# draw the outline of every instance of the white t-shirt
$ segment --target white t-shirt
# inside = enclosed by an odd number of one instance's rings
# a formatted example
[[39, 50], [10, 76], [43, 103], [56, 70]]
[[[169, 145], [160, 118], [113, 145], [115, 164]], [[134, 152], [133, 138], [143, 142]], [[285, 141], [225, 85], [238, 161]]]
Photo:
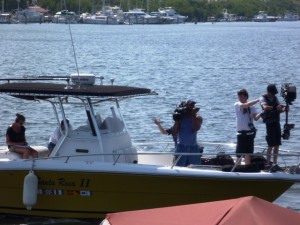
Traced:
[[[63, 134], [61, 133], [65, 131], [60, 129], [62, 128], [58, 127], [57, 127], [54, 132], [51, 136], [49, 140], [49, 144], [51, 141], [53, 144], [57, 144], [58, 141], [62, 135]], [[71, 125], [69, 123], [69, 129], [71, 130], [73, 129]]]
[[[240, 107], [242, 103], [241, 102], [237, 102], [234, 104], [234, 108], [236, 116], [236, 130], [239, 131], [246, 130], [250, 130], [249, 126], [247, 125], [251, 122], [253, 123], [253, 115], [257, 114], [257, 110], [256, 110], [255, 106], [248, 107], [250, 108], [250, 115], [248, 108], [240, 108]], [[251, 120], [250, 119], [251, 116]]]
[[49, 140], [49, 142], [52, 142], [53, 144], [57, 144], [57, 143], [59, 139], [62, 135], [60, 129], [60, 127], [57, 127], [54, 132], [51, 136]]

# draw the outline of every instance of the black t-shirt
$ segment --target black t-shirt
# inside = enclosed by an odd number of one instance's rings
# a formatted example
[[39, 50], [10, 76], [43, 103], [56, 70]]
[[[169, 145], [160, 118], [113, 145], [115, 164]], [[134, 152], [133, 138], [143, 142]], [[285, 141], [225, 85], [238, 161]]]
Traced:
[[9, 138], [11, 142], [17, 142], [15, 143], [22, 142], [26, 142], [25, 133], [26, 128], [23, 126], [21, 127], [21, 131], [19, 133], [15, 132], [11, 126], [9, 127], [8, 128], [6, 134]]
[[268, 106], [272, 106], [274, 108], [271, 110], [265, 110], [262, 117], [264, 123], [268, 124], [273, 123], [279, 123], [280, 121], [280, 112], [275, 108], [279, 105], [279, 101], [277, 97], [278, 96], [273, 96], [275, 97], [271, 100], [269, 99], [267, 95], [263, 95], [264, 99]]
[[175, 143], [175, 148], [177, 145], [178, 135], [173, 133], [173, 127], [172, 127], [168, 129], [166, 129], [166, 133], [167, 131], [168, 135], [172, 135], [174, 143]]

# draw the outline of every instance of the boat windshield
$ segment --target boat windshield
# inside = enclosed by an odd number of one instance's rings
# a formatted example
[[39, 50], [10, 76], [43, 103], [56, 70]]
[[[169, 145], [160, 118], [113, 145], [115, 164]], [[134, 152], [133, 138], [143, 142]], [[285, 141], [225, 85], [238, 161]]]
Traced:
[[105, 102], [105, 104], [102, 104], [94, 108], [96, 121], [99, 129], [100, 129], [100, 132], [108, 132], [117, 133], [125, 131], [125, 125], [122, 117], [120, 113], [119, 108], [110, 104], [112, 102]]
[[96, 125], [101, 133], [118, 133], [126, 131], [125, 126], [123, 119], [117, 106], [111, 103], [115, 102], [107, 101], [109, 102], [101, 102], [101, 104], [93, 105], [94, 115], [95, 120], [93, 123], [93, 115], [92, 111], [83, 104], [69, 105], [64, 105], [64, 112], [66, 117], [70, 122], [72, 126], [73, 130], [82, 131], [91, 131], [96, 134], [94, 123], [95, 121]]

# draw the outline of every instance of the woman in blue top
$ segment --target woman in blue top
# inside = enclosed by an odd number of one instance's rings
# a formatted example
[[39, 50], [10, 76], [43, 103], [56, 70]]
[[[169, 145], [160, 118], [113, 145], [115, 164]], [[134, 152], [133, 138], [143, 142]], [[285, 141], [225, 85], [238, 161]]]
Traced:
[[174, 118], [175, 122], [173, 128], [173, 133], [178, 135], [178, 142], [177, 147], [175, 153], [176, 153], [175, 160], [180, 157], [175, 165], [180, 166], [187, 166], [191, 164], [201, 164], [201, 160], [200, 155], [181, 155], [177, 153], [200, 153], [200, 149], [197, 143], [197, 133], [200, 129], [203, 121], [203, 118], [199, 115], [197, 113], [200, 109], [195, 107], [196, 102], [192, 101], [193, 100], [189, 100], [181, 104], [182, 109], [179, 115], [174, 114]]

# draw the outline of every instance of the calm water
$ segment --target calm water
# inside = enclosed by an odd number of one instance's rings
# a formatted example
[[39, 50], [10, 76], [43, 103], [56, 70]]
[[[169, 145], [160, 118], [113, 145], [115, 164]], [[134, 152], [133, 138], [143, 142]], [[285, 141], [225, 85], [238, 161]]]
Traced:
[[[115, 78], [115, 84], [132, 85], [151, 88], [156, 91], [158, 95], [123, 101], [121, 105], [129, 129], [135, 141], [166, 141], [170, 138], [160, 135], [156, 126], [152, 123], [151, 118], [158, 117], [163, 121], [164, 126], [169, 127], [173, 123], [171, 114], [180, 101], [191, 97], [197, 102], [204, 120], [203, 126], [198, 136], [200, 141], [235, 142], [235, 121], [233, 105], [236, 100], [236, 91], [241, 88], [247, 88], [250, 94], [250, 99], [257, 98], [265, 92], [267, 84], [276, 83], [279, 89], [282, 83], [292, 83], [300, 88], [300, 22], [250, 23], [217, 23], [169, 25], [98, 26], [94, 25], [71, 25], [79, 71], [104, 76], [107, 84], [111, 78]], [[27, 75], [68, 75], [76, 71], [68, 25], [54, 24], [29, 24], [27, 25], [0, 25], [0, 76], [3, 78]], [[5, 129], [14, 120], [16, 112], [23, 112], [27, 119], [27, 136], [31, 144], [45, 144], [54, 128], [54, 118], [50, 107], [41, 103], [30, 105], [18, 100], [9, 98], [1, 98], [0, 121], [1, 142], [4, 142]], [[300, 141], [300, 121], [299, 100], [297, 99], [291, 108], [289, 122], [296, 124], [289, 140], [283, 142], [282, 149], [299, 151]], [[276, 203], [300, 212], [300, 187], [299, 183], [278, 199]], [[258, 132], [256, 140], [256, 145], [265, 145], [264, 134], [265, 130], [263, 122], [257, 121]], [[282, 116], [282, 125], [285, 117]]]

